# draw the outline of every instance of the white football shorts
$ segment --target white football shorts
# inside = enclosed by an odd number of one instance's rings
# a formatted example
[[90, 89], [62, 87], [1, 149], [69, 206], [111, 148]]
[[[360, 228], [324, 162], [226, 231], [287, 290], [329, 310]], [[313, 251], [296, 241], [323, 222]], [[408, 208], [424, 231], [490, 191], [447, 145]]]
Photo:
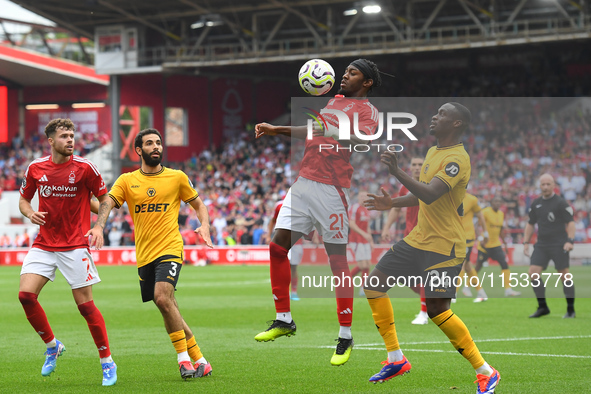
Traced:
[[55, 272], [58, 268], [72, 289], [80, 288], [95, 284], [101, 281], [91, 255], [87, 248], [83, 248], [60, 252], [53, 252], [47, 251], [37, 248], [31, 248], [24, 259], [21, 271], [21, 275], [30, 273], [44, 276], [53, 282], [55, 278]]
[[349, 200], [348, 189], [332, 186], [307, 179], [300, 176], [288, 191], [278, 216], [275, 228], [284, 229], [309, 234], [315, 227], [323, 238], [323, 242], [334, 244], [347, 244], [348, 240], [349, 223], [348, 214]]
[[288, 257], [290, 261], [290, 265], [294, 265], [296, 266], [300, 264], [302, 260], [304, 249], [303, 251], [303, 246], [301, 243], [297, 243], [292, 246], [288, 253]]
[[368, 243], [353, 243], [350, 245], [354, 253], [356, 262], [357, 261], [364, 261], [371, 260], [371, 245]]

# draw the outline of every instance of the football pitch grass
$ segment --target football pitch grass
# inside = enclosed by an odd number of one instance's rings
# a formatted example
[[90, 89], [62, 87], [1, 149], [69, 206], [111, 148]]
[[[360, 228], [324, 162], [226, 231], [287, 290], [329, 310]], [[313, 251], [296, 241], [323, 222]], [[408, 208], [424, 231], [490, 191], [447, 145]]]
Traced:
[[[118, 366], [118, 381], [115, 387], [101, 387], [102, 376], [97, 351], [84, 320], [76, 308], [68, 286], [61, 274], [41, 292], [40, 299], [57, 338], [65, 344], [67, 351], [59, 358], [55, 372], [49, 378], [40, 375], [45, 347], [26, 319], [17, 297], [20, 267], [0, 267], [0, 320], [0, 392], [13, 393], [154, 392], [257, 393], [361, 393], [397, 392], [402, 393], [475, 393], [475, 373], [468, 362], [455, 351], [442, 332], [431, 322], [424, 326], [414, 326], [410, 323], [419, 308], [418, 298], [392, 298], [398, 334], [402, 349], [412, 365], [411, 373], [377, 385], [368, 383], [369, 377], [378, 372], [386, 355], [382, 340], [374, 325], [367, 300], [356, 297], [353, 323], [354, 349], [348, 363], [341, 367], [332, 367], [329, 362], [338, 332], [335, 298], [305, 298], [292, 304], [292, 312], [298, 327], [297, 335], [290, 338], [282, 337], [273, 342], [257, 343], [253, 338], [275, 315], [270, 290], [268, 266], [187, 266], [182, 269], [176, 296], [183, 316], [193, 330], [204, 354], [213, 367], [212, 376], [185, 382], [180, 379], [174, 349], [164, 328], [161, 316], [154, 304], [141, 302], [136, 268], [132, 266], [99, 266], [102, 282], [94, 287], [94, 298], [106, 321], [113, 357]], [[591, 386], [591, 299], [576, 299], [577, 319], [563, 319], [566, 307], [564, 298], [548, 299], [551, 315], [538, 319], [527, 319], [537, 305], [532, 298], [492, 298], [480, 305], [460, 296], [452, 308], [464, 321], [487, 361], [500, 371], [502, 378], [497, 393], [589, 393]], [[573, 267], [575, 275], [590, 278], [591, 267]], [[402, 294], [413, 294], [409, 289], [401, 289]], [[312, 269], [327, 271], [326, 266]]]

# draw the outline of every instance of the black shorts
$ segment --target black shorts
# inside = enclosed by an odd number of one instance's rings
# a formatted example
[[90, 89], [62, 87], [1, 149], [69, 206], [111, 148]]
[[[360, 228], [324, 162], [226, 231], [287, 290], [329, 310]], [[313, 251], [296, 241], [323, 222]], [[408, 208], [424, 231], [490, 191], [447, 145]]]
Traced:
[[167, 282], [172, 284], [175, 289], [182, 266], [181, 259], [177, 256], [169, 255], [165, 255], [144, 266], [138, 268], [138, 272], [141, 292], [143, 302], [153, 301], [156, 282]]
[[459, 275], [464, 261], [463, 257], [448, 256], [428, 251], [417, 249], [409, 245], [403, 240], [393, 245], [380, 260], [375, 268], [381, 272], [389, 276], [391, 280], [387, 287], [392, 288], [394, 283], [398, 286], [404, 283], [410, 287], [418, 281], [414, 278], [421, 277], [420, 281], [423, 285], [425, 289], [425, 296], [428, 298], [455, 298], [456, 288], [453, 283], [453, 279]]
[[554, 262], [555, 267], [558, 271], [569, 268], [569, 252], [565, 252], [562, 245], [544, 246], [535, 243], [533, 252], [531, 256], [530, 265], [540, 266], [545, 270], [548, 266], [550, 259]]
[[478, 250], [478, 263], [481, 264], [490, 258], [498, 262], [502, 269], [508, 269], [508, 265], [504, 251], [501, 246], [490, 248], [484, 248], [485, 252]]

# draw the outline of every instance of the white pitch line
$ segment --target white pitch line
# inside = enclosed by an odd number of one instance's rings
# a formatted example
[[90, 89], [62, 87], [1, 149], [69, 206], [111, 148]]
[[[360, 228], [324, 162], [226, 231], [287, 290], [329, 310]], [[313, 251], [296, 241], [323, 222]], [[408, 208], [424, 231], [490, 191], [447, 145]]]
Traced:
[[[566, 336], [544, 337], [533, 337], [511, 338], [483, 339], [475, 340], [476, 343], [485, 342], [507, 342], [516, 341], [539, 340], [581, 339], [591, 338], [591, 335], [583, 335], [581, 336]], [[540, 354], [530, 353], [500, 352], [493, 352], [481, 351], [482, 354], [501, 355], [523, 356], [538, 357], [557, 357], [570, 358], [591, 359], [591, 356], [581, 355]], [[359, 350], [385, 350], [383, 343], [373, 343], [371, 344], [356, 344], [355, 347]], [[451, 353], [455, 353], [457, 352], [452, 350], [430, 349], [411, 349], [405, 348], [404, 351], [417, 352]], [[401, 342], [400, 345], [442, 344], [449, 344], [449, 341], [432, 341], [428, 342]], [[334, 348], [334, 346], [320, 346], [317, 348]]]
[[184, 287], [194, 287], [198, 288], [209, 287], [215, 287], [238, 286], [242, 286], [255, 285], [266, 284], [270, 283], [270, 279], [266, 279], [264, 280], [238, 281], [230, 282], [204, 282], [206, 283], [201, 282], [197, 283], [193, 282], [187, 283], [186, 282], [179, 285], [179, 286]]
[[[576, 358], [591, 359], [591, 356], [579, 355], [565, 355], [543, 354], [522, 353], [504, 352], [481, 352], [482, 354], [505, 355], [527, 356], [542, 357], [555, 357]], [[454, 353], [457, 351], [451, 351]]]
[[[565, 336], [543, 337], [532, 337], [510, 338], [483, 339], [474, 339], [474, 342], [478, 343], [487, 342], [506, 342], [517, 341], [540, 340], [549, 340], [572, 339], [586, 339], [591, 338], [591, 335], [583, 335], [579, 336]], [[400, 342], [400, 345], [411, 345], [434, 344], [448, 344], [450, 341], [424, 341], [422, 342]], [[374, 346], [379, 346], [384, 344], [382, 343], [372, 343], [370, 344], [355, 344], [355, 347]]]
[[[543, 357], [575, 358], [587, 359], [591, 359], [591, 356], [579, 355], [550, 354], [519, 353], [511, 352], [492, 352], [480, 351], [481, 354], [501, 355], [520, 356]], [[434, 349], [411, 349], [405, 348], [404, 351], [407, 352], [421, 352], [444, 353], [457, 353], [457, 351]], [[362, 348], [355, 347], [359, 350], [376, 350], [385, 351], [385, 347], [360, 347]], [[334, 348], [334, 346], [322, 346], [319, 348]]]

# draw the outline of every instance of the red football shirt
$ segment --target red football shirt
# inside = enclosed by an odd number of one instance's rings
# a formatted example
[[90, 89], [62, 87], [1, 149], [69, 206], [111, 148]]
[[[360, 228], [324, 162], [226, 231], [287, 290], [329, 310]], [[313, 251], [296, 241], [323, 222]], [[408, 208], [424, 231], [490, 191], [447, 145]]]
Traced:
[[[417, 224], [418, 220], [419, 206], [415, 206], [406, 208], [406, 226], [404, 234], [404, 238], [412, 231]], [[399, 193], [399, 196], [403, 196], [408, 194], [409, 190], [404, 186], [402, 186]]]
[[98, 197], [107, 193], [107, 188], [97, 168], [89, 161], [73, 154], [68, 162], [61, 164], [53, 163], [50, 156], [37, 159], [30, 163], [25, 173], [20, 192], [23, 198], [31, 200], [37, 191], [39, 198], [39, 212], [48, 212], [45, 217], [46, 224], [40, 226], [40, 230], [32, 246], [48, 251], [65, 251], [88, 247], [88, 240], [84, 235], [90, 230], [90, 203], [91, 193]]
[[[328, 137], [316, 137], [312, 139], [306, 139], [306, 145], [299, 175], [318, 182], [350, 189], [353, 168], [349, 161], [351, 152], [332, 138]], [[369, 135], [374, 134], [378, 124], [378, 111], [367, 99], [343, 98], [332, 98], [324, 109], [333, 109], [342, 111], [350, 118], [351, 132], [353, 136], [353, 114], [358, 112], [358, 126], [360, 132]], [[338, 120], [336, 116], [331, 114], [322, 114], [323, 118], [334, 126], [338, 128]], [[334, 149], [320, 149], [321, 144], [332, 144]], [[338, 144], [339, 150], [335, 149]]]
[[[366, 232], [369, 232], [370, 212], [362, 204], [356, 203], [351, 206], [349, 213], [349, 218], [355, 222], [360, 229]], [[351, 229], [349, 236], [349, 243], [370, 243], [361, 235]]]

